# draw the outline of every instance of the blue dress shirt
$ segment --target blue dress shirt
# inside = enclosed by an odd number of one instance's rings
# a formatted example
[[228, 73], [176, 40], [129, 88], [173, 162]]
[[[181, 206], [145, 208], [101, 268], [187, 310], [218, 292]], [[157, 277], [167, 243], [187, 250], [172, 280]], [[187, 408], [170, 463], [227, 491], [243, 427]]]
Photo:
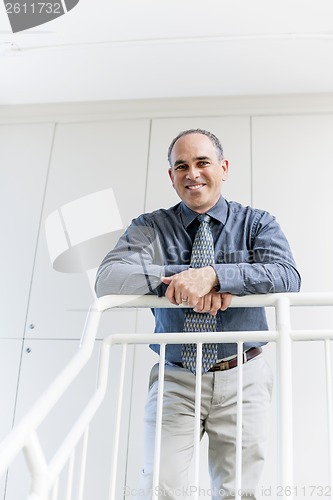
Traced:
[[[288, 243], [275, 218], [267, 212], [249, 207], [245, 207], [236, 202], [228, 202], [221, 196], [216, 205], [207, 212], [210, 216], [215, 250], [215, 263], [214, 268], [218, 276], [220, 292], [228, 292], [235, 295], [260, 294], [279, 292], [297, 292], [300, 288], [300, 277]], [[156, 294], [163, 297], [167, 288], [161, 281], [161, 276], [170, 276], [189, 268], [192, 244], [198, 227], [197, 214], [181, 202], [173, 207], [141, 215], [133, 221], [112, 251], [105, 257], [98, 270], [96, 281], [96, 292], [98, 297], [111, 294]], [[225, 311], [219, 311], [217, 315], [217, 331], [268, 330], [264, 308], [230, 308]], [[185, 308], [161, 309], [157, 308], [152, 310], [155, 317], [155, 332], [183, 332]], [[223, 333], [220, 334], [222, 343], [218, 345], [218, 356], [221, 359], [237, 353], [237, 344], [223, 343]], [[171, 362], [181, 362], [181, 345], [167, 345], [166, 352], [166, 359]], [[250, 341], [244, 344], [244, 350], [263, 344]], [[155, 344], [150, 346], [155, 352], [159, 352], [159, 345]]]

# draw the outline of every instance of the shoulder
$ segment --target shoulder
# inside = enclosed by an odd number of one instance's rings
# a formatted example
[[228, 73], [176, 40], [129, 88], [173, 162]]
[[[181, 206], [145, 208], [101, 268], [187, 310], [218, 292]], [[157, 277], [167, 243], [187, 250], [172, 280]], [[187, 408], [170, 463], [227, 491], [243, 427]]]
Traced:
[[250, 206], [245, 206], [238, 202], [232, 201], [228, 201], [229, 215], [230, 219], [237, 219], [238, 221], [242, 221], [247, 226], [251, 227], [251, 231], [255, 231], [268, 225], [276, 224], [275, 216], [266, 210]]
[[143, 213], [131, 221], [137, 225], [147, 225], [151, 226], [158, 225], [167, 220], [171, 222], [179, 217], [180, 211], [180, 202], [174, 206], [167, 209], [162, 208], [151, 212]]
[[255, 218], [259, 217], [266, 216], [273, 218], [274, 218], [274, 216], [270, 214], [267, 210], [265, 210], [247, 205], [248, 206], [245, 206], [238, 202], [232, 201], [227, 201], [228, 206], [230, 215], [231, 214], [235, 214], [254, 217]]

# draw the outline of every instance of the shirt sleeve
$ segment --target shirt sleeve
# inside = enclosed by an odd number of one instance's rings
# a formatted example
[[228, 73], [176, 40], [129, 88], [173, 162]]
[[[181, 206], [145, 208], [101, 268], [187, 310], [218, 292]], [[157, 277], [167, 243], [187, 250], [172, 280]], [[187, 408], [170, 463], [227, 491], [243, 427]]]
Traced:
[[101, 263], [96, 276], [95, 290], [98, 297], [111, 294], [135, 294], [139, 295], [154, 294], [161, 296], [165, 294], [166, 287], [161, 281], [161, 276], [168, 276], [189, 268], [185, 265], [173, 265], [165, 266], [159, 236], [152, 222], [143, 216], [141, 216], [134, 220], [120, 239], [114, 249], [109, 252]]
[[213, 265], [219, 280], [219, 292], [227, 292], [238, 295], [292, 292], [300, 291], [301, 279], [296, 267], [289, 244], [279, 225], [273, 216], [266, 212], [259, 212], [251, 229], [251, 247], [245, 259], [240, 262], [216, 264]]

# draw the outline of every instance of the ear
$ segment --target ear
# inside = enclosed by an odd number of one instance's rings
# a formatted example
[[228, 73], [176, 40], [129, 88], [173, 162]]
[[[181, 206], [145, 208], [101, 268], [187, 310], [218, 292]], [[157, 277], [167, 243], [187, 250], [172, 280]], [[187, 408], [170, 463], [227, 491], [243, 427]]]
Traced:
[[222, 171], [222, 180], [225, 181], [227, 180], [228, 176], [229, 163], [228, 160], [223, 160], [221, 165]]
[[172, 168], [171, 167], [168, 169], [168, 173], [172, 183], [172, 184], [174, 188], [174, 177]]

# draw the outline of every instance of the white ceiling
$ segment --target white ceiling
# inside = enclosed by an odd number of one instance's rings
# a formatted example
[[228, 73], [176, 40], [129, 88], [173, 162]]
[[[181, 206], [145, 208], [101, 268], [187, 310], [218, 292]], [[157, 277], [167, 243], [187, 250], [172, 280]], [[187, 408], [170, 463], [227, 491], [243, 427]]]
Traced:
[[13, 34], [5, 10], [4, 3], [0, 2], [0, 104], [17, 104], [175, 97], [248, 95], [333, 92], [333, 0], [284, 0], [279, 2], [270, 0], [145, 0], [80, 0], [77, 6], [63, 16], [36, 28]]

